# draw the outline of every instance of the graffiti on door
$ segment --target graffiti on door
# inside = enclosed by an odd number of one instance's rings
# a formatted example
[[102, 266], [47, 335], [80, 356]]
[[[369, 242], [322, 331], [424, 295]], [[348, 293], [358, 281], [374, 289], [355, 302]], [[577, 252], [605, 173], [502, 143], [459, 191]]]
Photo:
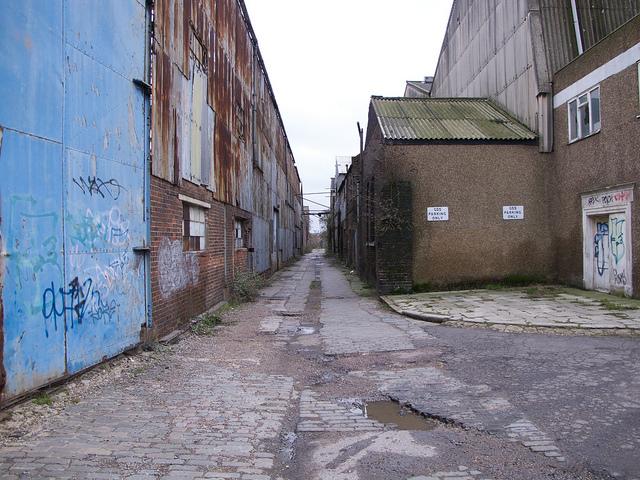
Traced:
[[611, 216], [610, 221], [610, 231], [611, 253], [615, 261], [616, 265], [619, 264], [624, 257], [625, 253], [625, 248], [624, 229], [625, 219]]
[[599, 276], [603, 276], [607, 268], [607, 256], [606, 247], [609, 235], [609, 226], [608, 222], [598, 222], [596, 226], [596, 233], [594, 237], [594, 257], [596, 261], [597, 271]]

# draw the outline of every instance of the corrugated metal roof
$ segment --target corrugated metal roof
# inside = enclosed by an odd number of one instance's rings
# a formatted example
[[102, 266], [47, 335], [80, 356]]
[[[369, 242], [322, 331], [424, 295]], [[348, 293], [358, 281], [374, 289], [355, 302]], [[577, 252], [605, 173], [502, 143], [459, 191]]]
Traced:
[[455, 140], [524, 141], [536, 139], [536, 134], [485, 98], [396, 98], [372, 97], [372, 103], [384, 138], [390, 140], [424, 141], [433, 140]]

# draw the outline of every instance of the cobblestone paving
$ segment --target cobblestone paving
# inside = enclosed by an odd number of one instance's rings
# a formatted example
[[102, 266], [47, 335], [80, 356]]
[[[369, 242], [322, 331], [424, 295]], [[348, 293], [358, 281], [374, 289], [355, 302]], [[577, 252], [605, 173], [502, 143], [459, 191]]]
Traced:
[[149, 371], [134, 384], [118, 385], [101, 393], [99, 398], [83, 401], [71, 407], [37, 436], [0, 450], [0, 475], [3, 479], [22, 478], [149, 478], [160, 477], [168, 479], [213, 478], [235, 478], [249, 480], [264, 480], [270, 478], [267, 473], [273, 466], [274, 453], [270, 443], [276, 440], [293, 395], [293, 382], [291, 378], [275, 375], [244, 375], [221, 368], [206, 358], [188, 357], [189, 348], [185, 348], [182, 354], [172, 358], [171, 367], [173, 373], [171, 382], [163, 381], [164, 367]]
[[424, 475], [412, 477], [406, 480], [451, 480], [449, 479], [458, 480], [491, 480], [483, 476], [481, 471], [470, 469], [465, 466], [459, 466], [457, 471], [439, 472], [425, 476]]
[[496, 325], [508, 325], [524, 327], [536, 327], [605, 330], [640, 330], [640, 310], [636, 302], [616, 297], [595, 294], [595, 298], [582, 294], [576, 290], [566, 289], [550, 290], [551, 293], [539, 297], [530, 295], [521, 290], [479, 290], [459, 292], [440, 292], [384, 297], [385, 301], [397, 312], [412, 315], [432, 315], [443, 316], [446, 321]]
[[[639, 470], [633, 458], [640, 447], [637, 414], [640, 410], [640, 354], [634, 338], [509, 335], [483, 329], [442, 328], [394, 314], [373, 299], [356, 297], [342, 274], [316, 253], [277, 274], [256, 303], [228, 312], [231, 318], [210, 337], [185, 336], [165, 354], [160, 352], [144, 373], [107, 384], [46, 421], [43, 429], [10, 442], [0, 450], [0, 478], [190, 479], [201, 478], [253, 480], [589, 480], [610, 478], [604, 471], [624, 480], [637, 480]], [[385, 395], [441, 421], [427, 431], [403, 431], [364, 417], [357, 405], [360, 400], [378, 400]], [[531, 302], [559, 302], [545, 298]], [[495, 302], [480, 300], [482, 307]]]
[[297, 427], [297, 432], [343, 432], [366, 431], [379, 431], [385, 429], [385, 425], [365, 417], [362, 410], [351, 405], [318, 399], [318, 394], [310, 390], [305, 390], [301, 393], [300, 400], [300, 421]]

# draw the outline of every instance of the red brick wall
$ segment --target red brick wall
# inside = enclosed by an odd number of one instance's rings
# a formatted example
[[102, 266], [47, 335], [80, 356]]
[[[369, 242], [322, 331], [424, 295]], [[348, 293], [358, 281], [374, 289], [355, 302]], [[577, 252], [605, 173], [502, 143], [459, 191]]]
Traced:
[[[180, 187], [152, 175], [151, 190], [151, 272], [153, 337], [160, 337], [169, 333], [228, 297], [228, 288], [232, 280], [234, 265], [241, 263], [242, 259], [235, 255], [234, 236], [234, 217], [239, 216], [247, 218], [247, 213], [214, 200], [212, 192], [184, 180]], [[211, 208], [206, 210], [206, 248], [200, 252], [182, 252], [182, 239], [183, 203], [178, 197], [179, 193], [211, 204]]]

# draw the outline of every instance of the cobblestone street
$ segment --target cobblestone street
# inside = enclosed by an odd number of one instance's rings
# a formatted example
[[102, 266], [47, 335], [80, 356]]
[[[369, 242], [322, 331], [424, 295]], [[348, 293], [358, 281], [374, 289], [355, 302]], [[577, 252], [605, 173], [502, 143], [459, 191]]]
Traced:
[[[0, 478], [188, 479], [295, 480], [437, 480], [640, 479], [640, 349], [636, 337], [510, 332], [432, 324], [400, 315], [376, 299], [355, 294], [345, 274], [317, 251], [277, 274], [255, 302], [228, 310], [212, 336], [184, 333], [174, 345], [117, 359], [95, 373], [97, 387], [67, 401], [64, 388], [50, 394], [51, 406], [34, 406], [31, 401], [6, 411], [0, 423]], [[578, 310], [589, 317], [596, 307], [578, 304], [567, 294], [554, 299], [532, 300], [540, 308], [518, 307], [526, 300], [501, 292], [505, 300], [482, 302], [482, 294], [448, 296], [446, 314], [478, 318], [477, 304], [492, 315], [492, 322], [528, 315], [553, 323], [571, 321]], [[405, 430], [365, 414], [367, 402], [393, 400], [430, 419], [427, 429]], [[635, 313], [629, 310], [629, 319], [606, 320], [632, 329]], [[111, 377], [109, 370], [130, 363], [139, 367]], [[20, 420], [28, 409], [35, 418], [26, 426]], [[397, 306], [417, 308], [417, 297]]]

